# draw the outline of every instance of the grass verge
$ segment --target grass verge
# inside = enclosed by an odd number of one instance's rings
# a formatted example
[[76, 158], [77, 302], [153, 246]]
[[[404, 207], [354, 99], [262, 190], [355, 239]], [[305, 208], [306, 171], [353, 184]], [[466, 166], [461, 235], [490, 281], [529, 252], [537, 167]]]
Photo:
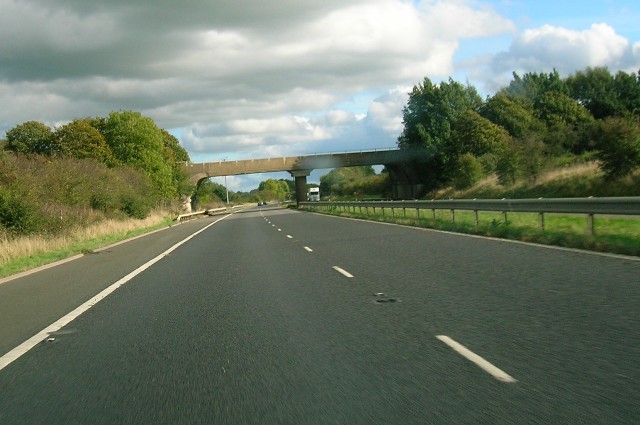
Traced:
[[172, 221], [168, 214], [161, 212], [152, 214], [144, 220], [107, 220], [87, 228], [79, 229], [65, 236], [49, 238], [40, 236], [32, 236], [13, 239], [0, 239], [0, 278], [8, 276], [80, 254], [90, 253], [99, 248], [155, 230], [169, 226]]
[[506, 222], [502, 213], [486, 212], [479, 212], [479, 223], [476, 225], [474, 213], [465, 211], [456, 211], [453, 222], [451, 214], [448, 210], [437, 210], [435, 219], [429, 211], [421, 210], [420, 215], [413, 210], [387, 209], [384, 214], [379, 211], [375, 213], [334, 209], [330, 210], [313, 209], [316, 212], [339, 216], [449, 231], [558, 246], [634, 256], [640, 256], [640, 218], [624, 218], [596, 217], [594, 235], [589, 234], [586, 216], [574, 216], [545, 214], [545, 229], [541, 230], [539, 215], [535, 213], [509, 213]]

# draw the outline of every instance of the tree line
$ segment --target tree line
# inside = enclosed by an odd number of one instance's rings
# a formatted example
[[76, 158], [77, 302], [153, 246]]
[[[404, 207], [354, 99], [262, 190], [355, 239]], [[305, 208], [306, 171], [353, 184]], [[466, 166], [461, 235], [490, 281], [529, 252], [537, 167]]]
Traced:
[[176, 138], [165, 130], [158, 127], [152, 119], [134, 111], [119, 111], [110, 113], [107, 117], [98, 117], [77, 119], [54, 130], [42, 123], [35, 121], [28, 121], [7, 131], [4, 149], [27, 156], [38, 155], [60, 158], [93, 159], [111, 168], [129, 165], [145, 173], [153, 181], [158, 197], [169, 198], [177, 198], [186, 179], [180, 174], [179, 161], [189, 161], [189, 155]]
[[217, 206], [226, 202], [227, 194], [230, 203], [239, 204], [261, 201], [284, 201], [293, 199], [295, 191], [295, 184], [293, 180], [270, 178], [259, 183], [258, 188], [254, 189], [249, 192], [235, 191], [229, 190], [224, 185], [208, 180], [201, 182], [196, 189], [195, 196], [199, 208], [204, 208]]
[[108, 217], [126, 216], [140, 218], [146, 217], [152, 208], [177, 202], [180, 194], [192, 193], [190, 183], [179, 167], [179, 161], [189, 161], [188, 154], [175, 137], [157, 126], [153, 120], [133, 111], [111, 112], [107, 117], [98, 117], [78, 119], [54, 129], [36, 121], [25, 122], [7, 131], [5, 139], [0, 145], [0, 236], [36, 233], [55, 234]]
[[614, 75], [606, 68], [589, 68], [562, 79], [558, 72], [514, 74], [511, 83], [483, 101], [474, 86], [462, 84], [451, 79], [436, 85], [427, 78], [409, 93], [409, 100], [403, 110], [403, 129], [398, 139], [398, 147], [415, 151], [416, 160], [408, 164], [429, 190], [451, 185], [461, 189], [469, 187], [485, 176], [495, 173], [503, 186], [513, 184], [517, 178], [526, 178], [534, 181], [543, 169], [580, 160], [597, 160], [607, 181], [630, 174], [640, 167], [640, 74], [629, 74], [621, 71]]

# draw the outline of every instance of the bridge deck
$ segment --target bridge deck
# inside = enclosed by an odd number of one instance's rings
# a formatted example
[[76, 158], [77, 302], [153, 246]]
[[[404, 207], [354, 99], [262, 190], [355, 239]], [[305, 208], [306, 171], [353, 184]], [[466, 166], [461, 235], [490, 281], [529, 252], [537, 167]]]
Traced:
[[255, 159], [231, 161], [223, 161], [203, 163], [184, 163], [184, 170], [196, 182], [202, 179], [210, 177], [286, 171], [291, 172], [309, 172], [315, 169], [370, 165], [383, 165], [405, 161], [408, 157], [408, 152], [397, 149], [382, 150], [328, 154], [323, 154], [275, 158]]

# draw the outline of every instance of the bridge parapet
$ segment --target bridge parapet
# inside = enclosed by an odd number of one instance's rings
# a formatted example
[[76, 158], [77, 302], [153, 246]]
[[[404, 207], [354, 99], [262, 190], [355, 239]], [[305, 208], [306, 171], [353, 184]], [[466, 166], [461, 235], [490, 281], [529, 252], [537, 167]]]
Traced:
[[193, 163], [187, 162], [183, 164], [184, 171], [190, 176], [202, 178], [211, 177], [235, 175], [286, 171], [307, 170], [367, 165], [382, 165], [409, 160], [409, 152], [398, 149], [368, 151], [320, 154], [274, 158], [254, 159], [200, 163]]

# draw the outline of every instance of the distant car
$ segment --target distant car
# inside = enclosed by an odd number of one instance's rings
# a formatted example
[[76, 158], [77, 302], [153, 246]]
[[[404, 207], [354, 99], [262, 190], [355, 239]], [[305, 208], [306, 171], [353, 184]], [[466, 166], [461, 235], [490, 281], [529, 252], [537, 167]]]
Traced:
[[256, 204], [259, 206], [267, 205], [267, 202], [265, 201], [260, 201]]

